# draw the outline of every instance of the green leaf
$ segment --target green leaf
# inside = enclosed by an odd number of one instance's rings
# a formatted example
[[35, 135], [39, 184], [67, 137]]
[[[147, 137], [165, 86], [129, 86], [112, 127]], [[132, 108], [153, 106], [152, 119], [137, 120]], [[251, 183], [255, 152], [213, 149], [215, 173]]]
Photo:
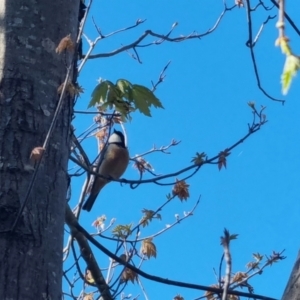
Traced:
[[152, 106], [163, 108], [163, 107], [160, 101], [154, 94], [151, 90], [146, 87], [139, 85], [136, 84], [132, 86], [132, 89], [136, 91], [140, 97], [149, 103], [149, 106], [154, 105]]
[[129, 114], [131, 110], [131, 108], [129, 104], [126, 100], [120, 99], [122, 100], [118, 100], [114, 102], [115, 108], [119, 113], [126, 118], [128, 118]]
[[106, 111], [108, 109], [106, 108], [112, 109], [112, 105], [110, 103], [106, 102], [101, 105], [100, 106], [100, 107], [102, 111]]
[[292, 55], [287, 55], [282, 75], [281, 74], [282, 92], [285, 96], [287, 94], [291, 84], [292, 80], [292, 79], [300, 68], [300, 58], [296, 56]]
[[92, 98], [90, 101], [88, 105], [88, 108], [95, 106], [100, 103], [101, 103], [105, 102], [110, 81], [103, 81], [97, 85], [92, 93]]
[[280, 38], [279, 39], [279, 43], [281, 47], [282, 52], [287, 56], [292, 55], [292, 51], [289, 44], [287, 39], [284, 37]]
[[130, 101], [132, 101], [132, 84], [128, 81], [124, 79], [119, 79], [116, 84], [117, 88], [122, 92], [122, 96], [126, 98]]
[[107, 102], [109, 102], [111, 104], [117, 104], [115, 103], [119, 101], [123, 101], [122, 98], [122, 91], [115, 85], [111, 83], [108, 85]]
[[87, 108], [89, 108], [93, 106], [100, 105], [102, 110], [115, 108], [122, 115], [122, 119], [131, 119], [129, 113], [137, 109], [142, 113], [148, 116], [151, 116], [150, 109], [151, 106], [163, 108], [163, 107], [160, 101], [153, 93], [153, 92], [146, 87], [137, 84], [133, 85], [127, 80], [123, 79], [119, 79], [115, 84], [107, 80], [100, 83], [96, 86], [92, 94], [92, 98]]
[[136, 108], [142, 113], [148, 116], [151, 116], [150, 109], [151, 105], [155, 106], [153, 107], [158, 107], [163, 108], [163, 107], [159, 99], [154, 95], [152, 91], [145, 87], [140, 85], [132, 85], [132, 98]]
[[132, 224], [128, 224], [126, 225], [119, 225], [115, 227], [112, 231], [113, 236], [115, 237], [124, 238], [126, 239], [132, 232], [131, 233]]
[[132, 92], [133, 100], [135, 107], [142, 113], [147, 116], [151, 117], [151, 115], [148, 103], [146, 102], [136, 90], [133, 90]]

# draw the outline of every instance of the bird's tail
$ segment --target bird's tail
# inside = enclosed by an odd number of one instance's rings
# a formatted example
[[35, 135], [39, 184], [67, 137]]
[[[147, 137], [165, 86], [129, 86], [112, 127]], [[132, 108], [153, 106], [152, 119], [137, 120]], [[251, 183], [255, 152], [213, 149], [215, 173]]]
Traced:
[[87, 211], [89, 212], [92, 208], [98, 195], [98, 193], [96, 194], [90, 194], [90, 195], [83, 206], [82, 209]]

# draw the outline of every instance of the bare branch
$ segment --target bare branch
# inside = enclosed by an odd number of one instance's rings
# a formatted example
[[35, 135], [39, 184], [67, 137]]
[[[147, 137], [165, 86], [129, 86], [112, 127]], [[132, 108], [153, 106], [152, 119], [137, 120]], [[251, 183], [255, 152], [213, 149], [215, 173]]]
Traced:
[[[189, 217], [191, 217], [196, 209], [200, 202], [201, 195], [195, 204], [191, 211], [187, 212], [183, 217], [176, 219], [176, 221], [165, 228], [161, 230], [156, 233], [146, 237], [145, 238], [137, 239], [138, 242], [143, 240], [146, 239], [153, 238], [158, 236], [170, 229], [176, 225], [177, 225], [182, 221]], [[157, 210], [157, 212], [161, 210], [161, 208]], [[130, 242], [129, 240], [128, 242]]]
[[93, 18], [94, 25], [99, 35], [93, 42], [90, 40], [84, 35], [85, 39], [86, 38], [89, 45], [90, 46], [88, 51], [86, 55], [83, 56], [83, 59], [78, 67], [78, 74], [79, 74], [87, 60], [91, 58], [91, 54], [97, 43], [101, 40], [105, 38], [107, 38], [121, 32], [129, 30], [138, 26], [146, 21], [147, 20], [144, 20], [138, 19], [135, 24], [118, 30], [106, 35], [103, 35], [101, 32], [100, 28], [98, 27]]
[[[100, 243], [92, 237], [89, 234], [77, 221], [74, 225], [75, 225], [77, 230], [83, 234], [92, 244], [104, 253], [119, 263], [125, 266], [141, 276], [152, 281], [159, 282], [165, 284], [193, 289], [197, 290], [208, 291], [219, 294], [223, 292], [223, 289], [215, 288], [211, 288], [213, 287], [189, 283], [171, 280], [152, 275], [142, 271], [134, 266], [126, 262], [110, 251]], [[276, 300], [276, 299], [260, 295], [249, 293], [239, 292], [241, 291], [228, 290], [228, 294], [255, 299], [264, 300]]]
[[155, 144], [150, 150], [138, 155], [135, 156], [131, 159], [133, 160], [140, 157], [143, 157], [154, 152], [161, 152], [166, 154], [170, 154], [170, 152], [165, 152], [171, 147], [176, 146], [182, 141], [177, 141], [173, 139], [169, 145], [165, 146], [161, 146], [160, 148], [156, 148]]
[[[171, 29], [166, 35], [156, 33], [150, 30], [146, 30], [138, 39], [130, 44], [121, 47], [113, 51], [106, 53], [91, 55], [91, 53], [95, 46], [97, 42], [101, 39], [106, 38], [112, 35], [135, 27], [144, 22], [146, 20], [138, 20], [135, 25], [116, 31], [108, 35], [104, 36], [101, 32], [96, 24], [94, 23], [99, 34], [99, 36], [93, 43], [89, 42], [90, 48], [85, 56], [85, 59], [92, 59], [113, 56], [122, 52], [126, 51], [133, 48], [137, 56], [139, 62], [141, 62], [137, 54], [136, 49], [138, 47], [147, 47], [153, 45], [159, 45], [165, 41], [174, 42], [181, 42], [185, 40], [197, 38], [198, 39], [207, 35], [213, 32], [217, 28], [226, 12], [231, 10], [237, 6], [235, 5], [228, 8], [224, 2], [224, 9], [217, 20], [213, 27], [208, 30], [204, 33], [198, 35], [195, 31], [185, 36], [181, 36], [173, 38], [170, 38], [170, 35], [175, 28], [179, 24], [176, 22], [173, 24]], [[147, 44], [141, 45], [140, 44], [147, 36], [152, 36], [160, 39]], [[83, 63], [77, 68], [81, 71]]]
[[154, 84], [153, 81], [151, 81], [152, 85], [152, 92], [154, 93], [157, 88], [158, 85], [163, 82], [165, 77], [166, 77], [165, 73], [167, 69], [171, 62], [170, 60], [163, 69], [160, 74], [159, 77], [158, 81]]
[[[234, 281], [231, 285], [231, 288], [234, 289], [238, 287], [242, 287], [246, 285], [247, 285], [247, 281], [251, 278], [257, 275], [261, 275], [263, 271], [267, 266], [271, 266], [273, 260], [274, 263], [276, 261], [285, 259], [285, 257], [281, 255], [285, 250], [282, 251], [276, 255], [271, 256], [271, 258], [266, 261], [264, 265], [260, 267], [257, 265], [255, 265], [257, 270], [258, 271], [252, 272], [254, 273], [248, 274], [251, 271], [253, 271], [253, 269], [251, 269], [247, 272], [248, 275], [245, 279], [242, 280], [235, 284], [235, 282]], [[270, 262], [271, 260], [271, 264]]]
[[229, 286], [230, 285], [231, 271], [232, 266], [231, 255], [229, 248], [230, 242], [230, 235], [228, 231], [228, 230], [225, 229], [224, 232], [224, 237], [221, 238], [223, 247], [224, 249], [224, 256], [226, 263], [226, 267], [225, 278], [224, 283], [222, 296], [222, 300], [226, 300], [227, 298]]
[[79, 231], [78, 228], [79, 225], [78, 222], [69, 206], [67, 204], [66, 209], [66, 214], [65, 218], [68, 225], [71, 231], [72, 236], [75, 238], [80, 247], [81, 254], [87, 265], [88, 271], [89, 269], [97, 287], [101, 293], [104, 300], [114, 300], [110, 292], [109, 286], [107, 285], [95, 258], [91, 249], [88, 243], [87, 244], [86, 236]]
[[258, 32], [253, 41], [252, 46], [253, 47], [255, 46], [261, 34], [264, 27], [268, 22], [270, 20], [275, 18], [277, 16], [268, 16], [266, 20], [264, 21], [260, 27], [260, 30], [259, 28]]
[[[286, 19], [289, 23], [291, 26], [300, 37], [300, 32], [299, 28], [298, 28], [290, 17], [285, 11], [284, 14], [284, 15]], [[279, 3], [278, 5], [277, 1], [273, 0], [269, 0], [278, 8], [279, 8]]]
[[[169, 230], [180, 223], [184, 220], [192, 216], [193, 216], [194, 212], [199, 204], [201, 196], [200, 196], [193, 207], [191, 211], [187, 212], [181, 217], [177, 218], [175, 222], [167, 226], [161, 230], [153, 234], [143, 238], [137, 238], [134, 240], [130, 240], [126, 239], [126, 242], [131, 243], [141, 242], [142, 241], [146, 239], [150, 239], [156, 237]], [[102, 233], [103, 232], [95, 234], [91, 234], [91, 236], [97, 236], [97, 235], [108, 240], [116, 241], [120, 241], [119, 239], [103, 235]], [[171, 198], [171, 199], [167, 201], [157, 209], [154, 213], [155, 216], [159, 211], [161, 211], [164, 206], [169, 203], [174, 197]], [[132, 229], [132, 233], [136, 230], [141, 226], [141, 221], [136, 227]]]
[[[195, 164], [191, 165], [173, 173], [171, 173], [164, 175], [158, 176], [154, 178], [141, 180], [136, 180], [118, 179], [108, 178], [102, 175], [101, 175], [94, 171], [89, 169], [81, 162], [75, 160], [77, 159], [72, 158], [72, 160], [85, 170], [91, 174], [97, 176], [95, 177], [100, 177], [114, 181], [123, 183], [130, 184], [131, 188], [136, 188], [136, 185], [147, 183], [154, 183], [160, 185], [173, 185], [175, 182], [169, 183], [161, 183], [160, 181], [171, 177], [175, 177], [181, 174], [185, 173], [189, 171], [194, 170], [192, 174], [181, 180], [189, 178], [199, 171], [202, 166], [206, 164], [218, 164], [219, 154], [212, 157], [213, 158], [208, 158], [199, 165]], [[226, 148], [229, 152], [230, 151], [235, 148], [241, 144], [253, 134], [259, 130], [267, 121], [265, 119], [265, 115], [261, 115], [258, 123], [253, 123], [250, 127], [249, 125], [249, 130], [247, 134], [231, 146]]]
[[270, 7], [266, 6], [262, 0], [259, 0], [259, 4], [262, 5], [263, 8], [267, 11], [272, 10], [274, 6], [274, 5]]
[[254, 69], [255, 75], [257, 82], [258, 87], [262, 92], [265, 96], [274, 101], [275, 101], [279, 102], [283, 104], [286, 102], [283, 100], [275, 98], [268, 94], [262, 86], [261, 84], [255, 56], [253, 46], [252, 24], [251, 12], [250, 7], [250, 0], [246, 0], [247, 5], [246, 6], [247, 17], [248, 25], [248, 40], [246, 44], [246, 46], [248, 46], [250, 50], [251, 57]]

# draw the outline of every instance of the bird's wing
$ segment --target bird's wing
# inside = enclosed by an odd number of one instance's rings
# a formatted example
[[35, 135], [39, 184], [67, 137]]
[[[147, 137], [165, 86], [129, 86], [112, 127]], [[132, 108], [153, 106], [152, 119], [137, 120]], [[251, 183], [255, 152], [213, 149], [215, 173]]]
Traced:
[[104, 152], [104, 156], [103, 163], [101, 163], [98, 173], [109, 178], [110, 177], [116, 179], [120, 178], [122, 176], [126, 169], [128, 165], [129, 161], [129, 154], [127, 149], [119, 146], [115, 144], [110, 144], [109, 147], [109, 151]]
[[[95, 166], [93, 168], [93, 172], [99, 173], [100, 168], [105, 155], [105, 153], [107, 149], [108, 145], [106, 145], [106, 147], [101, 151], [100, 155], [97, 160], [96, 159]], [[96, 177], [95, 175], [91, 175], [90, 178], [88, 185], [88, 188], [87, 190], [90, 194], [94, 188], [93, 189], [95, 182]], [[98, 178], [100, 178], [99, 176]]]

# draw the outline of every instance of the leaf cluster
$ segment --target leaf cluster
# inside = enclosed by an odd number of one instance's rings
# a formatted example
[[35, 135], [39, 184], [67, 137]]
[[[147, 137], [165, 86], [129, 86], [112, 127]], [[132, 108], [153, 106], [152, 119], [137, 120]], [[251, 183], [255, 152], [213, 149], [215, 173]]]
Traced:
[[145, 115], [151, 117], [150, 107], [153, 106], [156, 108], [163, 108], [163, 106], [159, 99], [157, 98], [151, 90], [144, 86], [130, 83], [128, 80], [123, 79], [119, 79], [115, 84], [108, 80], [102, 81], [96, 86], [92, 94], [92, 98], [89, 103], [88, 108], [94, 106], [98, 106], [100, 111], [105, 111], [108, 109], [114, 109], [120, 113], [123, 120], [130, 119], [130, 112], [138, 110]]
[[282, 92], [285, 96], [287, 94], [291, 85], [293, 77], [296, 76], [297, 73], [300, 69], [300, 57], [293, 54], [291, 48], [289, 44], [289, 39], [285, 36], [278, 38], [275, 43], [276, 45], [281, 47], [282, 52], [286, 57], [284, 66], [283, 71], [281, 76]]
[[144, 209], [143, 208], [142, 212], [144, 215], [140, 221], [140, 225], [141, 223], [142, 227], [144, 227], [148, 226], [151, 221], [155, 218], [160, 220], [162, 219], [161, 214], [158, 213], [152, 210]]
[[132, 231], [132, 224], [128, 224], [126, 225], [119, 225], [114, 228], [112, 232], [113, 236], [121, 239], [125, 239], [129, 236], [131, 235]]

